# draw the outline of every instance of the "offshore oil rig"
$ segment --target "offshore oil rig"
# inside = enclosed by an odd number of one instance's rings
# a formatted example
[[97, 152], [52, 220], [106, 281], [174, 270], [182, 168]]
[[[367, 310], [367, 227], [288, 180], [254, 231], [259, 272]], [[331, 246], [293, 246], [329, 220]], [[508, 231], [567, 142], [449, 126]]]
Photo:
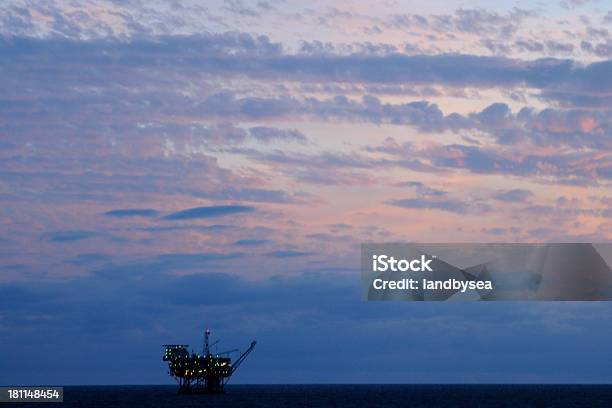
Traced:
[[[219, 342], [209, 344], [210, 330], [206, 329], [204, 335], [204, 342], [202, 354], [188, 351], [188, 345], [181, 345], [171, 344], [163, 345], [164, 349], [163, 361], [168, 362], [169, 373], [177, 382], [179, 386], [178, 394], [203, 393], [223, 393], [225, 386], [240, 365], [253, 350], [257, 341], [252, 341], [249, 347], [242, 353], [235, 349], [213, 354], [209, 350]], [[240, 355], [232, 365], [230, 357], [233, 352]]]

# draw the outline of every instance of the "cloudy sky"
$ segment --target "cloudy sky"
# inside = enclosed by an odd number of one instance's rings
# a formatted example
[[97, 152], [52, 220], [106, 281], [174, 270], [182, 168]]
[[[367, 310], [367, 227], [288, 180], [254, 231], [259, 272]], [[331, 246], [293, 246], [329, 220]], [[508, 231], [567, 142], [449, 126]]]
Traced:
[[612, 382], [612, 307], [605, 303], [372, 304], [359, 301], [359, 243], [371, 241], [484, 242], [605, 242], [612, 238], [612, 4], [609, 0], [519, 1], [341, 1], [67, 1], [3, 1], [0, 19], [0, 383], [167, 383], [159, 345], [168, 342], [199, 344], [202, 328], [209, 325], [229, 349], [259, 339], [258, 348], [236, 382]]

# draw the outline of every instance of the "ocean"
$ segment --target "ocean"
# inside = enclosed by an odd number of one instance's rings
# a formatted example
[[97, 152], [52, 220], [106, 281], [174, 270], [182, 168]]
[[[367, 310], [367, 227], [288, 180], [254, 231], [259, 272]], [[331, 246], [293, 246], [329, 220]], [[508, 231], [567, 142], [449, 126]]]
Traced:
[[[281, 407], [285, 408], [302, 407], [406, 407], [410, 408], [425, 407], [442, 407], [446, 408], [463, 407], [589, 407], [612, 407], [612, 385], [228, 385], [224, 395], [177, 395], [175, 386], [86, 386], [64, 387], [64, 404], [50, 404], [50, 406], [75, 407], [102, 407], [106, 408], [137, 407]], [[18, 407], [41, 407], [40, 403], [11, 404]]]

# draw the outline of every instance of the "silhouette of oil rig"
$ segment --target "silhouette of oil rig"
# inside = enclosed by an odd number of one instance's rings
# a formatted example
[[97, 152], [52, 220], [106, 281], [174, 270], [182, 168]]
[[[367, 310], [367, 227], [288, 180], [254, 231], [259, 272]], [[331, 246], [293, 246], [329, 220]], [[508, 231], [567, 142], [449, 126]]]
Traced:
[[[188, 351], [188, 345], [169, 344], [163, 345], [164, 349], [163, 361], [168, 362], [169, 373], [179, 384], [178, 394], [200, 393], [223, 393], [225, 386], [233, 374], [255, 347], [257, 341], [252, 341], [249, 347], [242, 354], [236, 349], [214, 354], [210, 352], [210, 348], [218, 343], [209, 344], [210, 330], [206, 329], [204, 335], [204, 342], [202, 355]], [[233, 352], [240, 355], [232, 365], [230, 357]]]

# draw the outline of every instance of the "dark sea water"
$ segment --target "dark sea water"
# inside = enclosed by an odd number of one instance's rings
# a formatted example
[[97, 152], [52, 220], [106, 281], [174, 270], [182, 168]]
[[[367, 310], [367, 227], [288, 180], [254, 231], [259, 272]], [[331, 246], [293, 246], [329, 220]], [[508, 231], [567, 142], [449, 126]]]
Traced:
[[612, 386], [603, 385], [236, 385], [227, 387], [226, 395], [177, 395], [175, 386], [96, 386], [64, 387], [64, 404], [14, 404], [19, 407], [33, 406], [68, 407], [252, 407], [448, 407], [612, 407]]

